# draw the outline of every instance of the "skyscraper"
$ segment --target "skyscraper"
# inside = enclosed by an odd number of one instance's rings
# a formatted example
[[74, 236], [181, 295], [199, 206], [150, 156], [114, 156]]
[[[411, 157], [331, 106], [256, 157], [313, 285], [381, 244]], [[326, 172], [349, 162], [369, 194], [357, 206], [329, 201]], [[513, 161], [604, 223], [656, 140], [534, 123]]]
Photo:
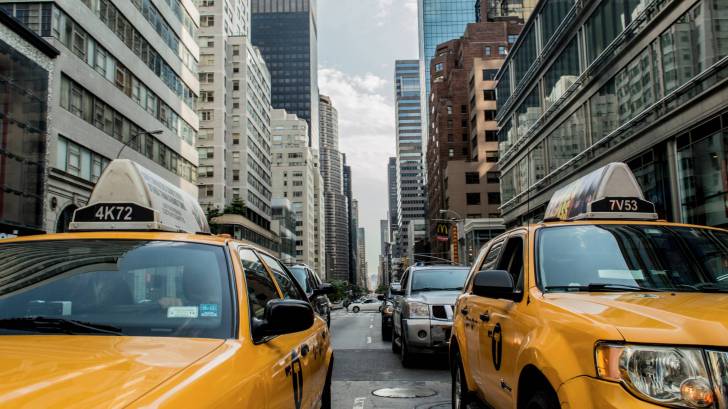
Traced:
[[343, 187], [347, 202], [348, 225], [349, 239], [349, 247], [348, 251], [349, 257], [349, 282], [353, 283], [357, 283], [357, 272], [358, 268], [357, 255], [357, 242], [358, 214], [358, 202], [353, 199], [352, 173], [351, 166], [347, 165], [346, 159], [346, 155], [342, 153], [343, 163]]
[[349, 218], [347, 210], [347, 199], [344, 194], [343, 183], [343, 159], [339, 149], [339, 135], [338, 114], [329, 97], [320, 95], [320, 147], [321, 173], [323, 180], [325, 219], [325, 253], [328, 279], [349, 281]]
[[397, 229], [398, 211], [397, 199], [398, 195], [397, 174], [397, 157], [389, 157], [387, 168], [388, 180], [388, 210], [387, 214], [389, 226], [388, 231], [388, 241], [392, 243]]
[[357, 284], [362, 288], [367, 288], [368, 282], [368, 264], [366, 260], [366, 245], [365, 228], [359, 226], [356, 231], [357, 240], [357, 244], [358, 282]]
[[[198, 156], [195, 147], [198, 125], [196, 106], [198, 83], [197, 71], [198, 47], [194, 40], [198, 29], [197, 13], [192, 2], [187, 1], [173, 10], [170, 2], [113, 2], [108, 0], [25, 2], [0, 1], [0, 7], [46, 40], [61, 53], [46, 85], [50, 96], [46, 110], [51, 122], [25, 125], [33, 115], [42, 115], [42, 104], [24, 103], [29, 95], [11, 95], [13, 110], [23, 111], [23, 118], [14, 117], [12, 112], [5, 115], [4, 136], [23, 135], [23, 140], [13, 139], [23, 146], [23, 152], [16, 152], [12, 146], [0, 146], [0, 152], [18, 154], [13, 160], [25, 162], [26, 167], [22, 174], [29, 184], [36, 173], [42, 179], [45, 196], [42, 201], [37, 192], [27, 191], [21, 182], [0, 170], [6, 183], [15, 183], [1, 187], [9, 194], [0, 200], [5, 209], [20, 205], [20, 211], [29, 213], [27, 227], [49, 232], [65, 230], [75, 209], [86, 204], [96, 181], [110, 160], [118, 156], [134, 160], [190, 194], [197, 195], [197, 172]], [[33, 163], [33, 149], [44, 149], [43, 167]], [[43, 147], [32, 143], [42, 126], [46, 126]], [[35, 68], [29, 63], [26, 74], [30, 76]], [[30, 196], [18, 197], [17, 191], [23, 191]], [[12, 82], [13, 86], [29, 86]], [[43, 86], [39, 77], [37, 86]]]
[[405, 254], [410, 246], [414, 243], [413, 238], [409, 236], [408, 224], [415, 219], [423, 220], [425, 216], [426, 196], [424, 180], [423, 143], [423, 136], [419, 64], [418, 60], [397, 60], [395, 64], [394, 83], [396, 114], [396, 151], [397, 212], [396, 229], [398, 237], [395, 243], [398, 254]]
[[252, 41], [261, 51], [271, 73], [272, 85], [272, 106], [295, 114], [309, 123], [309, 147], [318, 148], [319, 123], [318, 114], [319, 103], [318, 98], [318, 78], [317, 74], [318, 62], [317, 47], [316, 0], [251, 0], [252, 18]]
[[452, 39], [459, 38], [463, 33], [467, 24], [476, 21], [476, 0], [418, 0], [419, 52], [420, 74], [423, 104], [425, 105], [429, 98], [430, 86], [430, 60], [434, 57], [437, 45]]
[[198, 76], [201, 80], [198, 111], [200, 118], [200, 136], [197, 143], [200, 160], [199, 175], [200, 191], [199, 200], [204, 208], [221, 210], [233, 201], [240, 200], [245, 203], [245, 216], [253, 222], [266, 229], [270, 228], [271, 216], [270, 100], [270, 75], [260, 51], [251, 44], [247, 32], [248, 8], [244, 0], [235, 0], [230, 7], [222, 2], [203, 2], [200, 8], [201, 29], [198, 37], [201, 53]]

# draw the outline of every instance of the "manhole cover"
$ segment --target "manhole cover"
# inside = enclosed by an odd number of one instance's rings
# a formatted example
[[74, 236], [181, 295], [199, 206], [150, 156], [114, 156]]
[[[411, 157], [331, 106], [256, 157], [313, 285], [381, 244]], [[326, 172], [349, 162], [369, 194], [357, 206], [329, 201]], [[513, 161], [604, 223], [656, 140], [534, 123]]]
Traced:
[[399, 388], [385, 388], [376, 390], [372, 393], [376, 396], [390, 398], [417, 398], [428, 397], [433, 396], [437, 394], [434, 390], [425, 388], [415, 387], [401, 387]]

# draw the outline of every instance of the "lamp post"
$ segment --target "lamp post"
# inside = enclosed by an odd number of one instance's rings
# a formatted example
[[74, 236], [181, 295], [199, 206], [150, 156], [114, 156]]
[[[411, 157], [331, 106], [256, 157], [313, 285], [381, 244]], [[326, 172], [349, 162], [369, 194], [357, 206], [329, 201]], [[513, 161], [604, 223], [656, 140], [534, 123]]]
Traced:
[[153, 131], [141, 131], [134, 134], [125, 142], [119, 151], [116, 157], [117, 160], [120, 156], [123, 150], [132, 142], [136, 140], [139, 136], [143, 134], [150, 135], [156, 135], [160, 134], [164, 131], [162, 130], [157, 130]]

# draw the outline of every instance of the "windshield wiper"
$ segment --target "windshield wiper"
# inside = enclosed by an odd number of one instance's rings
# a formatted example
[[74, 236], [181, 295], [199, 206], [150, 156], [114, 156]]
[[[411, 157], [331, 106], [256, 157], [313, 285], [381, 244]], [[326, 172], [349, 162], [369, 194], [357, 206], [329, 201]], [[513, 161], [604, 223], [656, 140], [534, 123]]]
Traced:
[[720, 286], [715, 283], [699, 283], [695, 284], [676, 284], [677, 287], [682, 288], [686, 288], [694, 290], [701, 292], [728, 292], [728, 288], [724, 288]]
[[0, 319], [0, 328], [5, 329], [42, 332], [42, 333], [57, 332], [68, 334], [96, 334], [123, 335], [121, 328], [109, 325], [93, 323], [61, 318], [37, 316], [35, 317], [21, 317]]
[[636, 291], [645, 292], [665, 292], [665, 290], [646, 287], [635, 285], [618, 284], [608, 283], [591, 283], [587, 285], [570, 285], [548, 286], [544, 287], [546, 291], [555, 290], [596, 292], [611, 292], [615, 291], [622, 292]]
[[424, 288], [419, 288], [411, 290], [414, 292], [417, 291], [459, 291], [463, 289], [463, 287], [444, 288], [426, 287], [422, 287]]

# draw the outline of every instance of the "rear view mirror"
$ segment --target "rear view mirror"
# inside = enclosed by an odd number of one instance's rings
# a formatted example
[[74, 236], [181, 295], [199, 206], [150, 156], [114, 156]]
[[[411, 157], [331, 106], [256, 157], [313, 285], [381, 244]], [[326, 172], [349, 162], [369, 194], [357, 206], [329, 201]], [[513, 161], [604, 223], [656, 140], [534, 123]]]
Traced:
[[313, 325], [314, 319], [314, 313], [311, 305], [307, 302], [299, 300], [287, 299], [277, 299], [268, 301], [265, 308], [264, 317], [262, 320], [254, 320], [253, 331], [255, 337], [258, 338], [287, 334], [303, 331], [308, 329]]
[[488, 298], [513, 300], [515, 292], [514, 284], [512, 276], [507, 271], [499, 270], [484, 270], [477, 273], [474, 279], [473, 288], [473, 294]]
[[321, 283], [313, 292], [313, 296], [318, 296], [332, 294], [336, 291], [333, 285], [329, 283]]

